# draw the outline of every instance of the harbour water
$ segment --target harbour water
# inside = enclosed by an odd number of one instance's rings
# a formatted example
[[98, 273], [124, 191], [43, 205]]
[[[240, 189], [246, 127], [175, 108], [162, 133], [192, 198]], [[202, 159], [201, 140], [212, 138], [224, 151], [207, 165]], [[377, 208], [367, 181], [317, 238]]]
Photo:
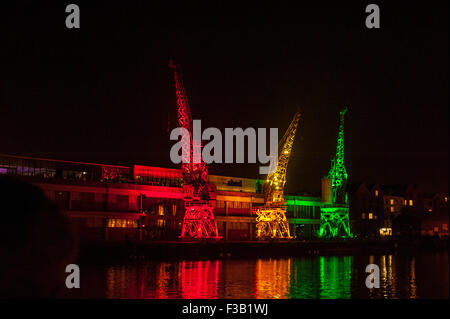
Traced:
[[[207, 298], [260, 298], [279, 299], [304, 298], [308, 299], [363, 298], [383, 298], [387, 299], [408, 298], [449, 298], [449, 256], [446, 252], [422, 253], [415, 255], [400, 254], [337, 256], [310, 256], [297, 258], [232, 259], [161, 261], [152, 261], [132, 260], [126, 263], [106, 265], [81, 265], [81, 288], [68, 297], [95, 298], [138, 298], [165, 299], [182, 298], [186, 299]], [[364, 270], [368, 264], [378, 264], [380, 271], [380, 288], [368, 289], [365, 284], [367, 274]]]

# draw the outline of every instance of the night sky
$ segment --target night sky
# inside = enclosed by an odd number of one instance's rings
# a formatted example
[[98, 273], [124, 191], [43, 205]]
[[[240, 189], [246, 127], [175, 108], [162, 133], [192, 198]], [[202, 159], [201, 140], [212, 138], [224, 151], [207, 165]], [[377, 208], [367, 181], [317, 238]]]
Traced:
[[[345, 106], [349, 109], [345, 124], [346, 165], [351, 183], [366, 182], [371, 184], [418, 183], [430, 191], [448, 191], [449, 132], [448, 95], [448, 1], [427, 2], [401, 1], [343, 2], [288, 6], [256, 3], [246, 8], [223, 4], [177, 4], [155, 5], [153, 1], [74, 1], [52, 5], [26, 1], [15, 5], [2, 4], [0, 22], [0, 153], [47, 157], [58, 159], [126, 165], [136, 163], [155, 166], [178, 167], [170, 162], [169, 151], [174, 142], [169, 140], [168, 129], [177, 126], [175, 88], [168, 62], [172, 57], [181, 65], [194, 119], [201, 119], [204, 127], [278, 127], [282, 137], [298, 106], [304, 109], [288, 170], [287, 193], [316, 192], [320, 191], [320, 178], [329, 171], [330, 159], [336, 150], [339, 110]], [[211, 173], [231, 176], [258, 177], [258, 164], [212, 164]], [[365, 28], [365, 5], [374, 2], [381, 8], [381, 30]], [[66, 29], [65, 5], [77, 3], [81, 10], [81, 29]]]

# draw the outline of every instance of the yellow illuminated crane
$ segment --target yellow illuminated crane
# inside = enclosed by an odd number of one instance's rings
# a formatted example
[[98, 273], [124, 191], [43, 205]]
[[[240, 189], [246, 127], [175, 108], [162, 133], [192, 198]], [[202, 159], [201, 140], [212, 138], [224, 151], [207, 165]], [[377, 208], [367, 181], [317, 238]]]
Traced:
[[301, 114], [297, 111], [288, 129], [279, 143], [279, 153], [276, 171], [268, 175], [264, 186], [265, 201], [265, 205], [261, 207], [255, 207], [257, 226], [257, 238], [261, 239], [270, 238], [292, 238], [290, 234], [288, 221], [286, 217], [286, 212], [287, 206], [284, 197], [284, 186], [286, 182], [286, 176], [287, 168]]

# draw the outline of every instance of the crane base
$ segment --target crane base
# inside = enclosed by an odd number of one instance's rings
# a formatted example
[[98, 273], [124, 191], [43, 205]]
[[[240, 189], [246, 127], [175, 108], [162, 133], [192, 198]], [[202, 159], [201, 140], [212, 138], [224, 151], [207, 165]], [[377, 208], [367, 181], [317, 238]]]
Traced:
[[214, 217], [213, 211], [213, 207], [208, 205], [191, 205], [186, 208], [185, 214], [183, 222], [182, 232], [180, 236], [181, 239], [185, 240], [212, 239], [219, 239], [221, 238], [218, 233], [217, 223]]

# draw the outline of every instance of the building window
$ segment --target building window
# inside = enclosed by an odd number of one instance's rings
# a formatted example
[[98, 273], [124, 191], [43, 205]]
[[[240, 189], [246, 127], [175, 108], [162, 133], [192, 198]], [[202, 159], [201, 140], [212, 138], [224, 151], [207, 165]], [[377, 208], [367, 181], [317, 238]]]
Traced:
[[250, 202], [243, 202], [242, 204], [242, 208], [249, 209], [250, 209]]
[[390, 199], [390, 204], [393, 205], [394, 205], [395, 202], [394, 199]]
[[379, 195], [379, 191], [377, 190], [375, 190], [375, 196], [378, 196]]
[[225, 208], [225, 202], [220, 200], [217, 200], [216, 205], [217, 208]]
[[362, 219], [365, 219], [366, 218], [366, 214], [364, 213], [361, 214]]
[[405, 198], [404, 202], [404, 206], [408, 205], [407, 204], [407, 200]]
[[226, 224], [229, 229], [240, 230], [247, 230], [248, 228], [248, 223], [236, 222], [230, 222]]
[[158, 215], [164, 215], [164, 207], [161, 203], [159, 206], [158, 204]]
[[410, 199], [409, 202], [409, 206], [413, 206], [413, 200]]
[[380, 228], [379, 231], [380, 235], [383, 236], [392, 236], [392, 228]]
[[158, 219], [157, 222], [157, 226], [159, 227], [163, 227], [165, 226], [165, 222], [167, 222], [163, 219]]
[[82, 202], [86, 202], [90, 203], [94, 202], [94, 193], [92, 193], [82, 192], [80, 195], [80, 199]]
[[177, 211], [177, 205], [176, 204], [172, 204], [172, 212], [173, 216], [175, 216]]
[[369, 219], [373, 219], [373, 213], [369, 213]]
[[390, 207], [390, 211], [392, 214], [395, 210], [395, 207], [393, 206]]
[[137, 220], [125, 219], [108, 219], [107, 227], [112, 228], [137, 228]]

